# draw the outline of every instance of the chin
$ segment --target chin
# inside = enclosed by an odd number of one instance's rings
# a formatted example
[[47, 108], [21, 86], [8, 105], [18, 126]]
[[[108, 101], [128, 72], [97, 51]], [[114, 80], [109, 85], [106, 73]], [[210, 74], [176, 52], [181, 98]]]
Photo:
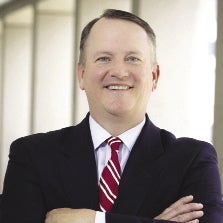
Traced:
[[109, 111], [107, 112], [114, 116], [121, 117], [126, 116], [132, 112], [130, 110], [122, 109], [110, 109], [106, 111]]
[[113, 115], [117, 115], [118, 116], [128, 114], [133, 112], [135, 103], [132, 103], [130, 99], [128, 100], [122, 100], [108, 101], [105, 103], [104, 104], [104, 109], [109, 113]]

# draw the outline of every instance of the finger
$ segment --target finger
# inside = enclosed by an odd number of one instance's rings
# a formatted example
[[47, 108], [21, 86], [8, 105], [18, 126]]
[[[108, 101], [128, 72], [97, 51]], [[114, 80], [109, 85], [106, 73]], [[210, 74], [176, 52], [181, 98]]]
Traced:
[[191, 195], [183, 197], [171, 205], [170, 207], [173, 208], [177, 207], [181, 205], [189, 203], [193, 200], [193, 197], [194, 196]]
[[59, 209], [54, 209], [48, 212], [47, 212], [45, 220], [45, 223], [49, 223], [47, 222], [51, 223], [56, 216], [61, 212], [62, 209], [63, 211], [63, 208], [57, 208]]
[[199, 203], [188, 203], [190, 204], [185, 204], [174, 209], [172, 210], [174, 211], [178, 214], [191, 213], [189, 212], [197, 211], [201, 210], [203, 208], [203, 204]]
[[198, 203], [190, 203], [188, 204], [183, 204], [180, 206], [178, 206], [174, 208], [168, 208], [168, 211], [165, 213], [163, 213], [166, 219], [171, 219], [184, 214], [193, 215], [195, 211], [196, 214], [196, 211], [200, 211], [203, 207], [203, 205]]
[[192, 221], [193, 223], [193, 221], [197, 222], [198, 218], [202, 217], [204, 213], [203, 211], [196, 211], [188, 213], [180, 215], [179, 215], [169, 220], [180, 222], [188, 222]]
[[200, 220], [197, 219], [193, 220], [189, 222], [186, 223], [199, 223], [199, 221]]
[[48, 212], [47, 211], [46, 218], [48, 218], [54, 214], [58, 213], [57, 212], [57, 209], [54, 209], [52, 210]]
[[189, 203], [193, 200], [193, 196], [191, 195], [183, 197], [174, 203], [166, 209], [164, 210], [162, 214], [166, 214], [167, 213], [173, 209], [175, 209], [182, 206], [183, 205]]

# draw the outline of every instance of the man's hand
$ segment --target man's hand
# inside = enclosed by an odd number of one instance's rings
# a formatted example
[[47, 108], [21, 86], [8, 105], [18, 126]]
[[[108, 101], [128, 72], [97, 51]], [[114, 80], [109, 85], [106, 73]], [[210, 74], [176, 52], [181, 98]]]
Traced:
[[95, 221], [95, 216], [96, 212], [94, 210], [86, 209], [80, 209], [62, 208], [58, 208], [60, 209], [55, 209], [47, 213], [45, 221], [45, 223], [94, 223]]
[[162, 212], [161, 214], [154, 218], [154, 219], [161, 220], [167, 220], [179, 222], [190, 223], [197, 223], [199, 222], [198, 218], [202, 217], [204, 213], [203, 212], [201, 209], [203, 208], [203, 205], [199, 203], [192, 203], [193, 197], [194, 196], [187, 196], [180, 199]]

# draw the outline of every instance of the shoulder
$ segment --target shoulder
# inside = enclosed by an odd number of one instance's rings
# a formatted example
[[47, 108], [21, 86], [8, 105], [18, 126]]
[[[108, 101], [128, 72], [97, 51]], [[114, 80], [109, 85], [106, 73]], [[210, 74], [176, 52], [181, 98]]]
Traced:
[[71, 126], [69, 127], [68, 127], [52, 131], [41, 133], [37, 133], [22, 137], [19, 138], [12, 142], [12, 146], [27, 145], [31, 144], [30, 143], [34, 145], [42, 144], [47, 142], [48, 143], [57, 142], [59, 141], [68, 134], [70, 133], [68, 132], [72, 132], [74, 131], [76, 127], [75, 126]]
[[185, 159], [188, 157], [201, 157], [208, 160], [212, 159], [216, 161], [217, 157], [217, 155], [215, 149], [213, 145], [205, 141], [199, 140], [192, 138], [188, 137], [184, 137], [176, 138], [173, 134], [166, 130], [162, 129], [160, 129], [160, 135], [162, 144], [164, 148], [167, 152], [173, 152], [177, 155], [184, 157]]
[[81, 135], [85, 133], [82, 133], [90, 130], [88, 130], [89, 128], [88, 123], [86, 119], [85, 118], [82, 122], [75, 126], [66, 127], [61, 129], [56, 130], [43, 133], [38, 133], [19, 138], [12, 142], [10, 149], [10, 154], [12, 154], [17, 151], [22, 152], [23, 150], [36, 151], [40, 152], [41, 151], [48, 151], [55, 150], [62, 147], [66, 141], [73, 140], [80, 138]]
[[150, 120], [148, 116], [146, 116], [146, 122], [144, 130], [144, 136], [148, 138], [150, 134], [151, 140], [156, 141], [154, 145], [159, 145], [163, 148], [164, 154], [173, 154], [176, 156], [183, 157], [190, 156], [188, 157], [199, 155], [197, 154], [202, 154], [208, 156], [212, 156], [215, 160], [216, 156], [216, 152], [212, 144], [209, 143], [205, 141], [203, 141], [188, 137], [183, 137], [177, 138], [174, 134], [169, 131], [160, 128], [153, 124], [151, 120]]

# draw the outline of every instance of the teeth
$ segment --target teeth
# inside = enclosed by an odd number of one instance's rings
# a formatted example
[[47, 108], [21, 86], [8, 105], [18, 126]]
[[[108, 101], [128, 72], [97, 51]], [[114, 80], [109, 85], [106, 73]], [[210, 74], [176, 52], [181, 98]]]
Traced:
[[119, 86], [116, 85], [112, 86], [108, 86], [107, 88], [110, 90], [125, 90], [129, 89], [129, 86]]

